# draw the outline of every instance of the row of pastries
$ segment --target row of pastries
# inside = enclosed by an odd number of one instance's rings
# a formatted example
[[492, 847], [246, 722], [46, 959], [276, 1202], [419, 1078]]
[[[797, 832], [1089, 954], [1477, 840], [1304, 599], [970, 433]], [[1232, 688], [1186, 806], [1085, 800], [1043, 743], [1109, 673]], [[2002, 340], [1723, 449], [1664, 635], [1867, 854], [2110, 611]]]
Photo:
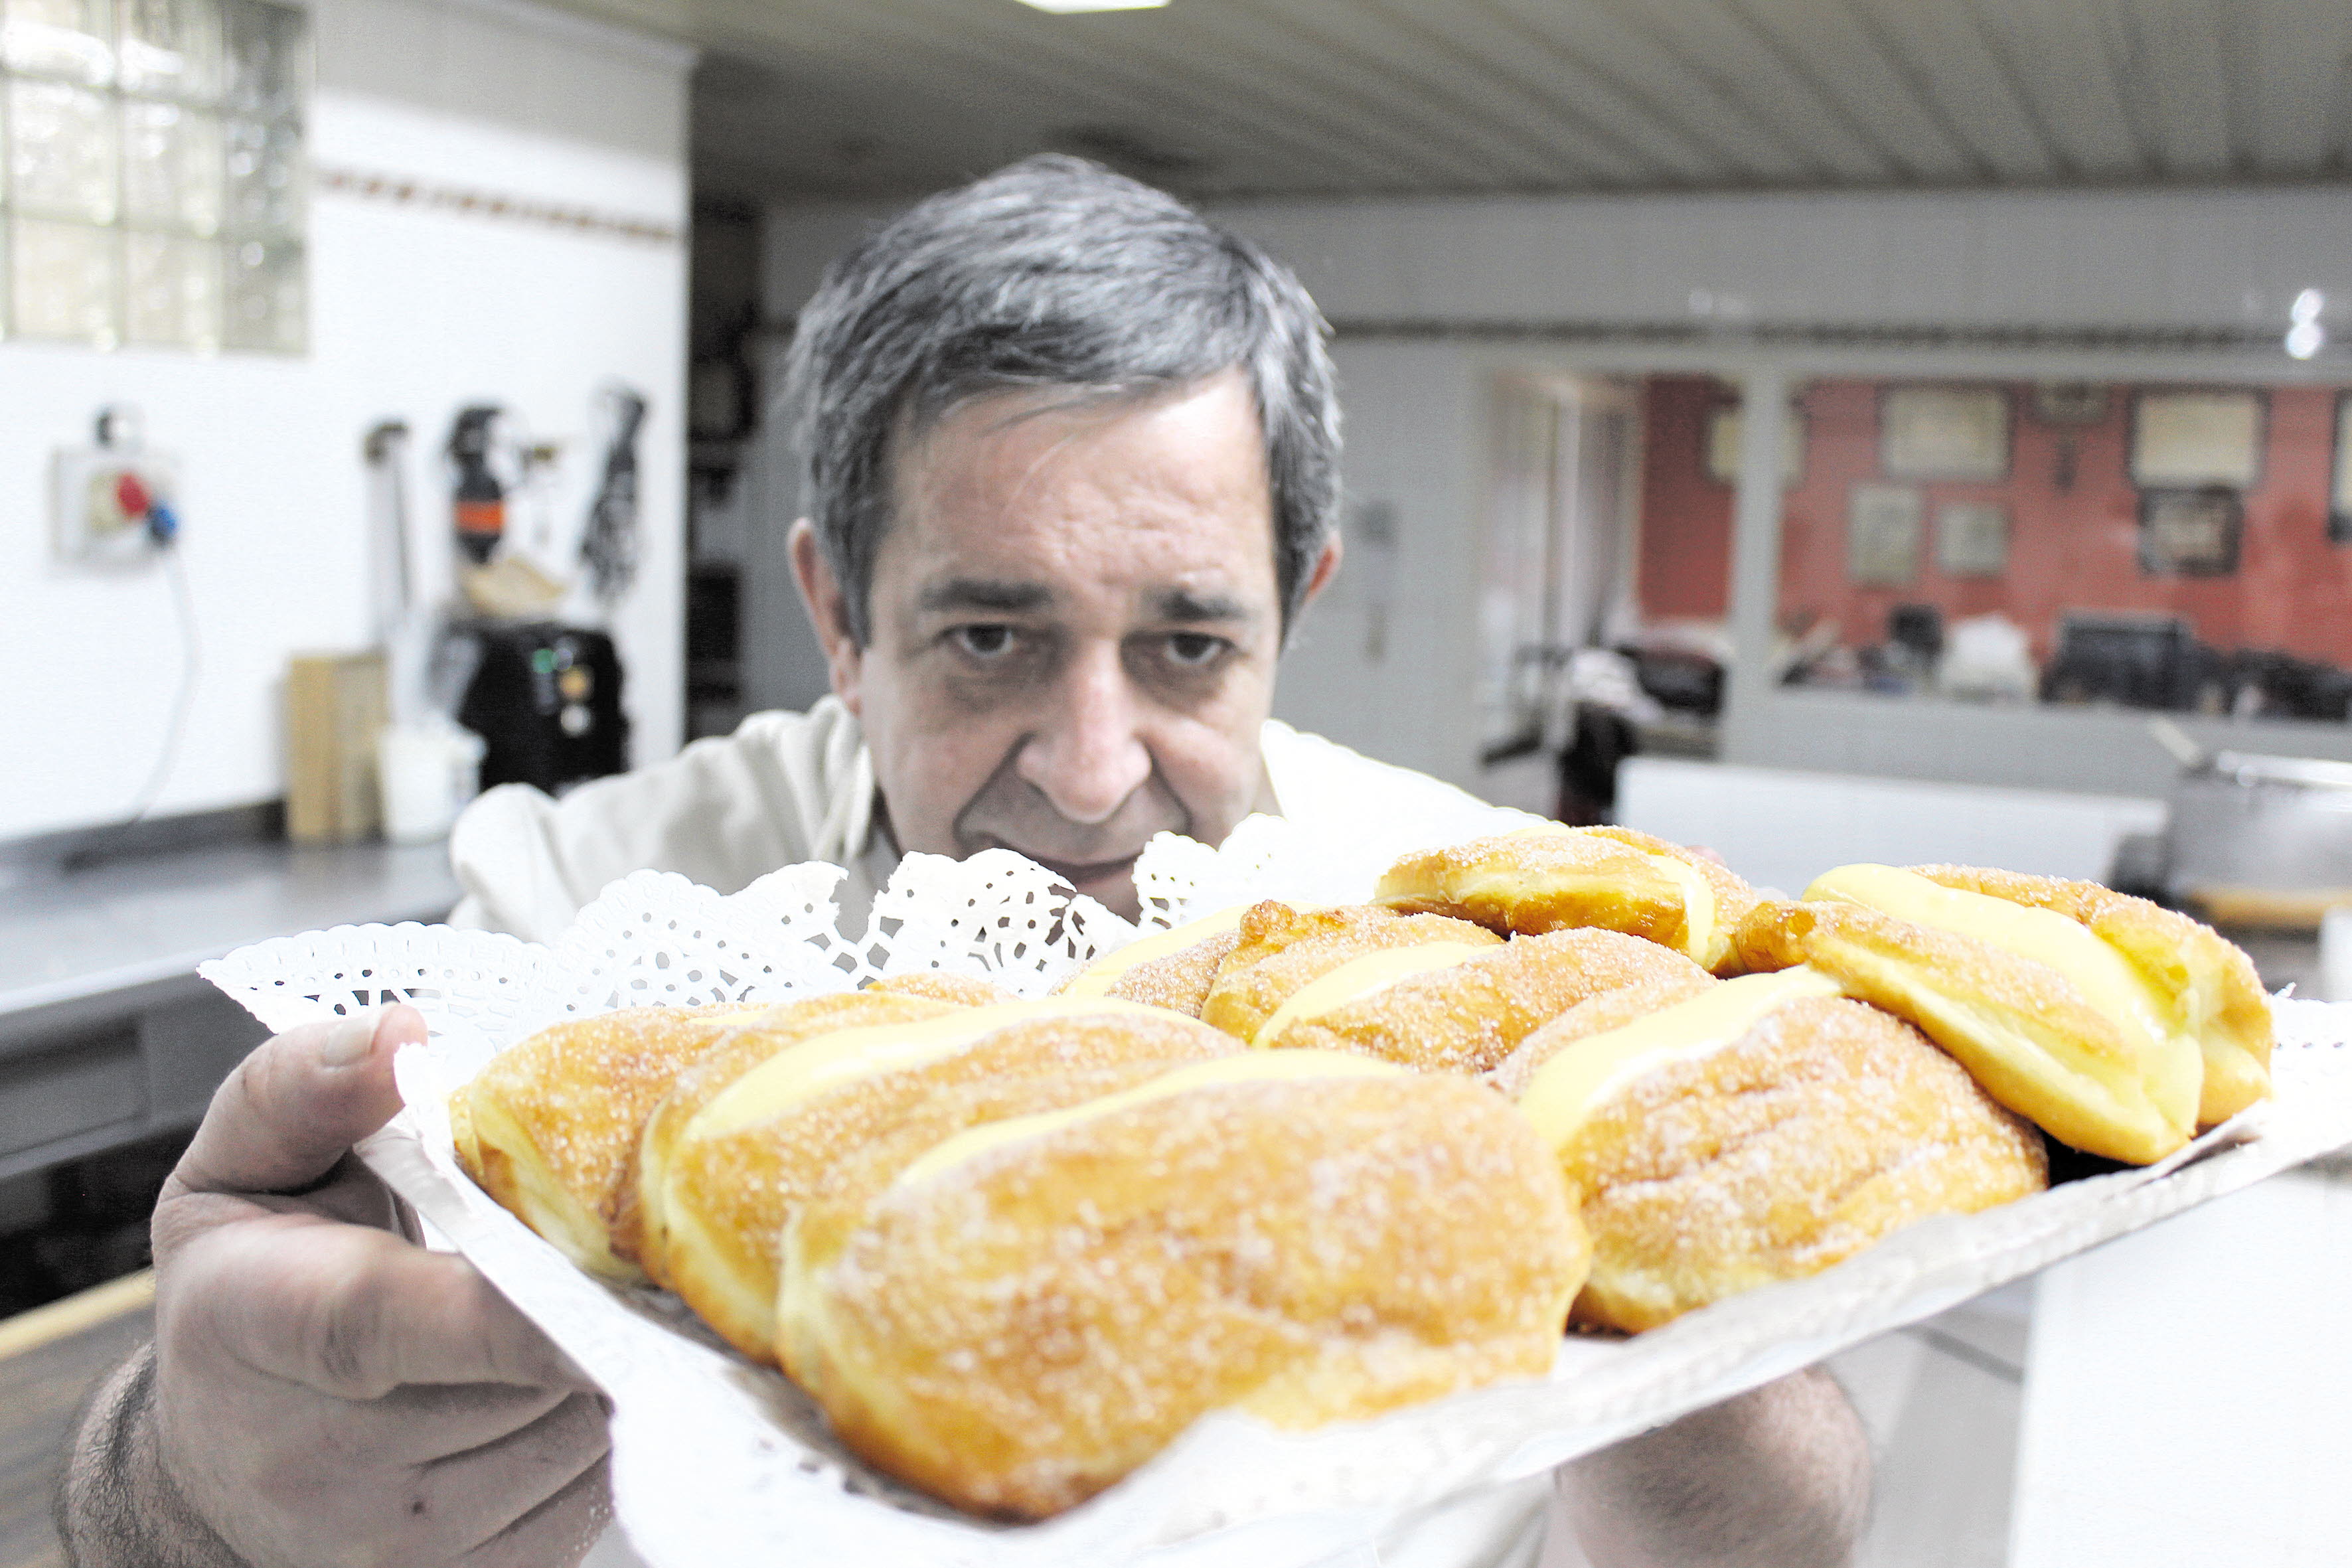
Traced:
[[1543, 827], [1406, 857], [1358, 907], [1255, 904], [1142, 938], [1029, 1003], [977, 980], [921, 974], [774, 1007], [640, 1008], [557, 1025], [502, 1052], [449, 1103], [458, 1160], [488, 1194], [594, 1274], [672, 1289], [735, 1348], [806, 1387], [847, 1447], [878, 1467], [976, 1513], [1045, 1517], [1115, 1483], [1209, 1409], [1233, 1408], [1297, 1429], [1549, 1370], [1564, 1327], [1636, 1333], [1753, 1286], [1816, 1273], [1921, 1217], [1987, 1209], [2047, 1185], [2046, 1138], [2122, 1162], [2151, 1163], [2268, 1092], [2269, 1009], [2244, 954], [2181, 915], [2089, 885], [1955, 868], [1843, 868], [1792, 901], [1761, 896], [1713, 861], [1630, 830]]

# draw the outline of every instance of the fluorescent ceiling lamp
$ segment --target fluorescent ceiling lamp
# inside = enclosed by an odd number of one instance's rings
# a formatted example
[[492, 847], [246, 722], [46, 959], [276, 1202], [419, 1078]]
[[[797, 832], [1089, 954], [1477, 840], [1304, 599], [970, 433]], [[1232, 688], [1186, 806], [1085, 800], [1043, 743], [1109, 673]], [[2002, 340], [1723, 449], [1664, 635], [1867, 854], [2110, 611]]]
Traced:
[[1039, 10], [1055, 14], [1060, 14], [1159, 8], [1168, 4], [1168, 0], [1020, 0], [1024, 4]]

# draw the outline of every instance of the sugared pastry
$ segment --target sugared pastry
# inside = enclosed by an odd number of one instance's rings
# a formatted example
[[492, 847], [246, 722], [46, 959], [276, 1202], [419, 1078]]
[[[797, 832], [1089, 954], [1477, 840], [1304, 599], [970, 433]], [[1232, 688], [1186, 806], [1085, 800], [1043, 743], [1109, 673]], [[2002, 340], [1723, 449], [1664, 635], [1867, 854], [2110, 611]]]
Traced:
[[[1871, 1006], [1841, 997], [1830, 978], [1803, 968], [1723, 982], [1630, 1024], [1564, 1040], [1531, 1037], [1528, 1050], [1540, 1058], [1517, 1103], [1558, 1157], [1593, 1244], [1591, 1276], [1574, 1308], [1576, 1321], [1636, 1332], [1757, 1285], [1812, 1275], [1929, 1215], [1977, 1212], [2044, 1189], [2048, 1172], [2041, 1135], [1985, 1095], [1963, 1068], [1910, 1026]], [[1596, 1022], [1590, 1011], [1552, 1026], [1562, 1036]]]
[[1407, 856], [1395, 863], [1376, 886], [1375, 899], [1400, 910], [1459, 916], [1500, 933], [1538, 934], [1566, 929], [1598, 928], [1622, 931], [1672, 947], [1717, 974], [1738, 973], [1731, 932], [1758, 900], [1753, 889], [1722, 866], [1663, 839], [1619, 826], [1571, 827], [1550, 824]]
[[871, 981], [865, 988], [867, 993], [922, 997], [958, 1005], [975, 1006], [996, 1005], [1018, 1000], [1016, 994], [986, 979], [933, 970], [910, 972]]
[[827, 1264], [788, 1271], [784, 1331], [802, 1345], [792, 1360], [845, 1443], [867, 1460], [964, 1509], [1021, 1518], [1041, 1518], [1086, 1500], [1150, 1458], [1201, 1414], [1231, 1407], [1289, 1429], [1360, 1417], [1504, 1378], [1544, 1375], [1584, 1266], [1583, 1238], [1550, 1152], [1502, 1099], [1467, 1079], [1408, 1072], [1359, 1056], [1299, 1051], [1258, 1053], [1172, 1072], [1138, 1089], [1056, 1114], [993, 1124], [941, 1143], [898, 1174]]
[[2206, 925], [2145, 900], [2117, 893], [2099, 884], [1958, 866], [1923, 866], [1916, 873], [1944, 887], [1983, 894], [2060, 913], [2081, 923], [2122, 955], [2150, 986], [2170, 1027], [2199, 1041], [2203, 1068], [2198, 1120], [2200, 1126], [2215, 1125], [2271, 1094], [2269, 1063], [2273, 1042], [2273, 1018], [2261, 980], [2249, 956]]
[[605, 1212], [620, 1185], [646, 1117], [684, 1068], [731, 1030], [759, 1019], [766, 1008], [652, 1006], [625, 1009], [552, 1026], [499, 1053], [448, 1101], [458, 1163], [481, 1188], [581, 1267], [605, 1278], [627, 1281], [641, 1278], [634, 1264], [614, 1251]]
[[1689, 989], [1708, 982], [1706, 972], [1678, 953], [1651, 942], [1605, 930], [1578, 930], [1515, 939], [1498, 947], [1464, 947], [1438, 967], [1430, 967], [1430, 947], [1385, 948], [1342, 964], [1293, 992], [1255, 1033], [1251, 1044], [1262, 1047], [1351, 1050], [1422, 1069], [1477, 1073], [1495, 1068], [1531, 1032], [1580, 1003], [1633, 985]]
[[1964, 1064], [1993, 1098], [2076, 1149], [2133, 1163], [2151, 1163], [2179, 1148], [2195, 1133], [2202, 1095], [2203, 1046], [2179, 1020], [2199, 1009], [2169, 995], [2112, 944], [2072, 915], [1881, 866], [1859, 865], [1827, 873], [1808, 889], [1805, 901], [1761, 906], [1740, 928], [1739, 943], [1748, 966], [1762, 970], [1805, 963], [1835, 979], [1847, 993], [1913, 1022]]
[[641, 1132], [630, 1150], [626, 1171], [607, 1209], [614, 1250], [661, 1285], [673, 1286], [664, 1268], [667, 1217], [662, 1204], [667, 1189], [666, 1163], [682, 1130], [709, 1101], [770, 1058], [807, 1041], [851, 1028], [912, 1025], [971, 1010], [959, 1004], [913, 993], [885, 981], [857, 992], [819, 995], [780, 1006], [720, 1039], [684, 1069], [640, 1122]]
[[848, 1028], [806, 1039], [756, 1064], [679, 1118], [658, 1114], [648, 1127], [637, 1194], [649, 1217], [646, 1245], [656, 1273], [735, 1347], [763, 1362], [776, 1353], [774, 1313], [783, 1230], [802, 1205], [836, 1191], [859, 1195], [876, 1190], [931, 1145], [974, 1124], [1054, 1109], [1102, 1096], [1183, 1064], [1239, 1053], [1237, 1043], [1191, 1019], [1140, 1005], [1100, 998], [1029, 1002], [960, 1010], [916, 1023]]
[[1220, 967], [1239, 942], [1243, 905], [1142, 937], [1099, 959], [1065, 982], [1055, 994], [1065, 996], [1106, 996], [1148, 1004], [1198, 1017]]
[[1376, 952], [1411, 948], [1415, 957], [1402, 962], [1436, 969], [1502, 945], [1500, 937], [1472, 922], [1438, 915], [1407, 915], [1377, 904], [1303, 910], [1269, 900], [1250, 907], [1242, 917], [1239, 942], [1223, 962], [1200, 1012], [1202, 1020], [1245, 1040], [1252, 1040], [1286, 1000], [1320, 976]]

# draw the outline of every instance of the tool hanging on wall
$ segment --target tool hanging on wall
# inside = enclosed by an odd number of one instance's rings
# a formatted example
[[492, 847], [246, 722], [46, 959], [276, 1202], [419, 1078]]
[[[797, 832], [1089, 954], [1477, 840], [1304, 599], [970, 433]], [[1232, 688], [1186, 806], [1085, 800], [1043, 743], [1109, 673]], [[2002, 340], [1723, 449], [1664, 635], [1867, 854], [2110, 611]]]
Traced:
[[593, 595], [607, 612], [628, 592], [637, 569], [638, 469], [635, 443], [646, 413], [646, 399], [626, 385], [613, 384], [604, 389], [600, 398], [610, 422], [603, 478], [590, 512], [580, 547]]
[[492, 467], [497, 425], [503, 412], [498, 405], [477, 405], [461, 409], [453, 426], [446, 453], [455, 471], [453, 514], [458, 545], [466, 559], [477, 566], [488, 566], [504, 532], [506, 521], [506, 487]]
[[[453, 486], [452, 504], [455, 535], [460, 552], [457, 580], [466, 600], [482, 615], [509, 619], [551, 616], [571, 586], [531, 554], [535, 546], [543, 556], [551, 547], [545, 536], [544, 497], [561, 446], [553, 443], [533, 444], [516, 417], [500, 405], [483, 404], [462, 407], [454, 423], [446, 448]], [[541, 538], [527, 538], [510, 525], [519, 504], [528, 508], [538, 496]]]

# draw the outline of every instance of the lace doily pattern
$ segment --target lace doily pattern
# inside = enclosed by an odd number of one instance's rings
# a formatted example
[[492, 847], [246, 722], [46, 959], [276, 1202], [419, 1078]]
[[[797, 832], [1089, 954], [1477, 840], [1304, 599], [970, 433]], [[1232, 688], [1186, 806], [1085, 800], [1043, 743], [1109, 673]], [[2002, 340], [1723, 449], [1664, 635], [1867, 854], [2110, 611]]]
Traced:
[[[614, 1478], [618, 1511], [638, 1550], [658, 1568], [762, 1568], [778, 1562], [866, 1559], [924, 1568], [1101, 1564], [1183, 1542], [1203, 1561], [1300, 1568], [1413, 1510], [1546, 1468], [1790, 1372], [2110, 1238], [2352, 1142], [2352, 1005], [2278, 1002], [2277, 1094], [2158, 1166], [2083, 1180], [1986, 1213], [1922, 1223], [1816, 1278], [1754, 1290], [1628, 1342], [1567, 1340], [1551, 1378], [1473, 1392], [1367, 1422], [1294, 1435], [1231, 1414], [1210, 1416], [1121, 1486], [1053, 1521], [1017, 1529], [961, 1518], [866, 1469], [837, 1447], [811, 1404], [782, 1380], [729, 1355], [669, 1297], [607, 1288], [582, 1274], [458, 1174], [440, 1100], [498, 1048], [559, 1017], [644, 1002], [771, 1002], [920, 968], [975, 974], [1034, 996], [1138, 928], [1058, 886], [1043, 868], [1001, 851], [962, 862], [911, 856], [855, 937], [837, 931], [834, 867], [791, 867], [730, 898], [652, 872], [618, 881], [551, 948], [484, 933], [412, 926], [346, 928], [246, 948], [203, 972], [275, 1029], [402, 1000], [425, 1011], [434, 1038], [399, 1064], [409, 1110], [362, 1146], [362, 1155], [610, 1392], [615, 1401]], [[1254, 819], [1218, 850], [1163, 837], [1138, 866], [1148, 929], [1259, 897], [1324, 902], [1364, 898], [1391, 846], [1331, 847], [1268, 819]]]

